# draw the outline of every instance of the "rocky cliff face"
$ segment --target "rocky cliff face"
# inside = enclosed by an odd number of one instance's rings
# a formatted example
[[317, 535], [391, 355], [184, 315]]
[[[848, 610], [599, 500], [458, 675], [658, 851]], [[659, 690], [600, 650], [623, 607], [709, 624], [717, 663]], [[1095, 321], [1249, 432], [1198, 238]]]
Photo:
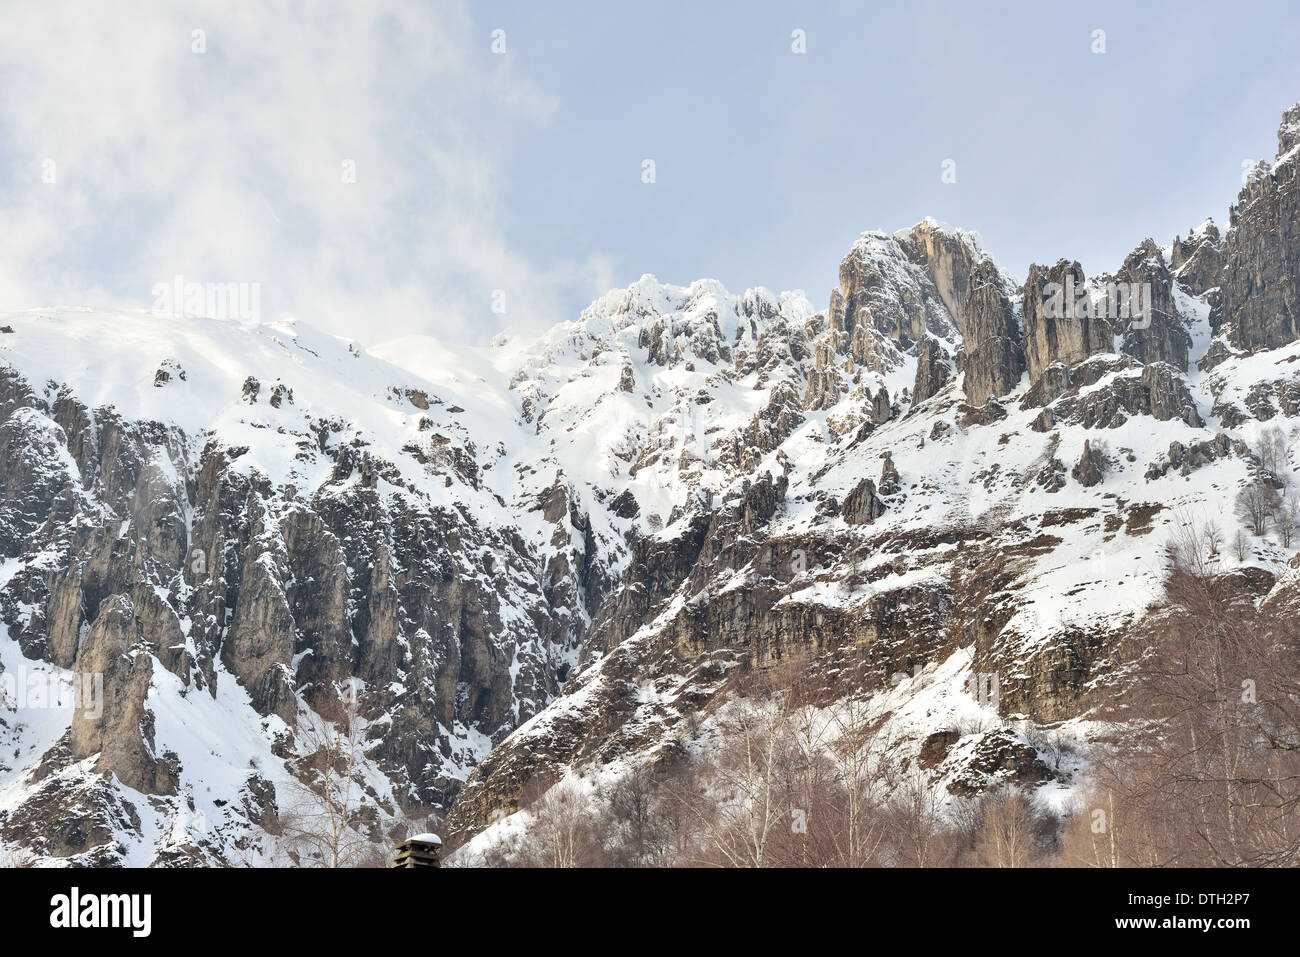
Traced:
[[[592, 564], [555, 587], [548, 562], [563, 562], [564, 548], [545, 555], [523, 536], [568, 536], [569, 513], [521, 524], [482, 483], [482, 466], [456, 417], [463, 408], [411, 386], [406, 374], [347, 346], [291, 327], [233, 328], [227, 323], [117, 316], [24, 314], [13, 318], [0, 399], [4, 413], [6, 508], [0, 618], [15, 653], [3, 657], [6, 671], [103, 681], [99, 713], [74, 708], [64, 734], [29, 741], [41, 763], [37, 779], [92, 771], [148, 798], [161, 817], [203, 802], [208, 820], [246, 828], [277, 812], [271, 788], [249, 814], [231, 810], [240, 791], [257, 784], [304, 708], [327, 710], [344, 688], [358, 687], [373, 730], [366, 754], [386, 785], [371, 797], [388, 816], [448, 805], [468, 766], [556, 694], [578, 651], [579, 622], [599, 596], [600, 571]], [[153, 377], [135, 410], [96, 400], [99, 381], [63, 383], [40, 374], [82, 335], [111, 336], [148, 338], [147, 354], [121, 357], [127, 367], [149, 362], [176, 374]], [[229, 744], [222, 773], [232, 793], [216, 795], [198, 767], [211, 759], [175, 724], [200, 696], [217, 706], [226, 721], [256, 724]], [[127, 836], [103, 847], [43, 841], [38, 850], [54, 856], [93, 854], [95, 860], [147, 860], [167, 847], [133, 849]], [[32, 818], [55, 813], [63, 793], [43, 790], [26, 797], [10, 826], [0, 811], [0, 835], [20, 838]], [[342, 374], [371, 379], [356, 396], [333, 400]], [[298, 376], [291, 384], [247, 375], [251, 364]], [[367, 416], [400, 424], [382, 435], [362, 423]], [[210, 839], [204, 853], [228, 860], [230, 848]], [[131, 830], [137, 839], [149, 832], [147, 820]], [[116, 401], [133, 401], [112, 382]], [[240, 370], [228, 383], [221, 367]]]
[[[430, 810], [447, 810], [458, 837], [487, 841], [528, 790], [566, 775], [677, 759], [709, 746], [711, 723], [752, 673], [796, 657], [825, 704], [861, 695], [941, 787], [963, 794], [1009, 774], [1070, 787], [1069, 774], [1041, 767], [1030, 739], [1035, 726], [1111, 717], [1116, 646], [1159, 594], [1160, 553], [1181, 508], [1211, 509], [1231, 523], [1231, 494], [1258, 468], [1249, 451], [1261, 421], [1300, 428], [1299, 344], [1287, 312], [1300, 265], [1292, 187], [1297, 111], [1287, 112], [1278, 161], [1244, 189], [1226, 235], [1210, 223], [1163, 248], [1146, 239], [1113, 272], [1086, 279], [1075, 262], [1032, 268], [1023, 283], [1006, 275], [973, 235], [928, 221], [896, 234], [864, 233], [843, 261], [826, 308], [760, 289], [734, 296], [711, 280], [676, 288], [646, 276], [537, 339], [457, 352], [417, 337], [370, 351], [290, 324], [260, 326], [126, 314], [26, 313], [5, 317], [0, 357], [0, 676], [103, 679], [102, 711], [40, 711], [11, 700], [0, 713], [0, 842], [82, 862], [265, 861], [292, 798], [304, 716], [333, 713], [354, 688], [365, 720], [364, 787], [376, 841]], [[1270, 544], [1243, 561], [1263, 575], [1283, 576], [1292, 552]], [[1151, 286], [1148, 316], [1121, 315], [1115, 286]], [[1067, 311], [1050, 309], [1050, 283], [1071, 291]]]
[[[1165, 503], [1194, 501], [1231, 520], [1230, 492], [1254, 467], [1244, 435], [1252, 420], [1232, 399], [1253, 396], [1265, 416], [1277, 413], [1219, 331], [1257, 327], [1251, 291], [1228, 295], [1234, 268], [1265, 276], [1279, 303], [1300, 262], [1293, 247], [1261, 238], [1286, 234], [1297, 218], [1275, 189], [1255, 224], [1237, 215], [1226, 237], [1210, 222], [1164, 249], [1145, 239], [1114, 273], [1088, 279], [1076, 262], [1034, 268], [1018, 289], [976, 245], [927, 223], [892, 238], [867, 233], [846, 259], [823, 326], [817, 316], [807, 326], [814, 356], [802, 425], [785, 443], [786, 497], [767, 524], [728, 539], [727, 500], [703, 506], [688, 523], [660, 532], [655, 545], [664, 574], [628, 572], [622, 588], [640, 601], [619, 600], [617, 633], [601, 641], [554, 705], [512, 737], [472, 774], [453, 809], [452, 826], [469, 835], [518, 808], [521, 783], [641, 760], [671, 761], [699, 745], [708, 714], [725, 706], [734, 677], [788, 656], [801, 656], [811, 680], [823, 680], [827, 701], [863, 693], [922, 757], [943, 745], [925, 764], [956, 794], [987, 780], [988, 767], [954, 758], [991, 748], [1033, 779], [1044, 766], [1021, 733], [1006, 727], [972, 745], [961, 731], [933, 730], [965, 708], [936, 702], [969, 698], [972, 680], [1001, 688], [990, 721], [1058, 722], [1113, 713], [1112, 651], [1159, 593], [1160, 548], [1176, 520]], [[855, 377], [915, 368], [902, 416], [869, 415], [871, 389], [853, 388]], [[1285, 364], [1300, 346], [1285, 320], [1271, 341]], [[1121, 298], [1148, 287], [1144, 312], [1135, 316]], [[943, 343], [957, 344], [959, 375], [948, 378]], [[1052, 315], [1047, 307], [1052, 282], [1071, 306]], [[928, 708], [919, 735], [908, 702], [920, 700]], [[881, 456], [889, 464], [878, 482], [862, 473]], [[1284, 121], [1283, 150], [1290, 144], [1293, 110]], [[816, 339], [825, 327], [833, 338], [824, 348]]]
[[1079, 263], [1060, 259], [1054, 267], [1030, 266], [1028, 278], [1022, 290], [1023, 302], [1024, 349], [1030, 380], [1036, 382], [1041, 379], [1046, 369], [1054, 364], [1073, 365], [1092, 355], [1110, 351], [1113, 344], [1113, 328], [1108, 320], [1080, 307], [1092, 296]]
[[928, 336], [919, 343], [917, 350], [917, 369], [912, 392], [912, 401], [917, 404], [940, 392], [953, 376], [953, 364], [946, 351], [937, 339]]
[[1012, 391], [1018, 385], [1026, 367], [1020, 325], [1009, 291], [1005, 288], [1001, 272], [991, 260], [985, 260], [974, 268], [969, 278], [967, 298], [963, 308], [965, 319], [964, 344], [964, 393], [969, 403], [982, 406], [990, 396], [1002, 396]]
[[[1187, 328], [1187, 321], [1180, 314], [1174, 301], [1174, 285], [1171, 270], [1162, 250], [1149, 238], [1127, 257], [1114, 277], [1106, 277], [1098, 310], [1116, 317], [1117, 333], [1122, 336], [1121, 351], [1143, 363], [1166, 362], [1185, 372], [1192, 343]], [[1135, 302], [1140, 299], [1142, 304], [1135, 309]]]
[[1240, 349], [1276, 348], [1294, 340], [1300, 320], [1300, 280], [1297, 275], [1296, 258], [1300, 232], [1300, 108], [1293, 107], [1285, 113], [1278, 135], [1278, 151], [1274, 163], [1261, 162], [1250, 172], [1230, 214], [1230, 230], [1223, 243], [1223, 265], [1220, 280], [1223, 304], [1223, 321], [1230, 324], [1229, 340]]

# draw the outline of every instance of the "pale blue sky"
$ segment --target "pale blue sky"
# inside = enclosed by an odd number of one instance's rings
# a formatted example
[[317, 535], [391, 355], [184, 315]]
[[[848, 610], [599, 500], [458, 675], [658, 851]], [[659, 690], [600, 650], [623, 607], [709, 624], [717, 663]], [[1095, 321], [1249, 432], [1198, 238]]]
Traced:
[[[1147, 234], [1163, 243], [1210, 215], [1221, 221], [1240, 184], [1241, 160], [1273, 156], [1280, 111], [1300, 98], [1300, 8], [1293, 3], [912, 3], [889, 5], [854, 3], [653, 3], [615, 13], [604, 3], [544, 5], [501, 1], [478, 9], [479, 23], [506, 29], [511, 57], [560, 101], [553, 122], [522, 140], [506, 196], [512, 238], [539, 259], [578, 247], [611, 253], [619, 284], [647, 271], [679, 283], [710, 274], [735, 289], [754, 284], [805, 289], [820, 306], [834, 283], [838, 261], [862, 229], [905, 227], [927, 215], [980, 232], [991, 251], [1018, 276], [1034, 261], [1076, 258], [1090, 271], [1112, 268]], [[641, 186], [638, 165], [643, 155], [657, 160], [657, 184]], [[792, 54], [790, 33], [806, 30], [807, 54]], [[941, 162], [956, 160], [957, 183], [941, 183]], [[1106, 53], [1092, 54], [1092, 30], [1105, 29]]]
[[[1222, 220], [1241, 183], [1241, 161], [1273, 156], [1279, 114], [1300, 96], [1300, 13], [1292, 3], [929, 3], [657, 2], [374, 0], [329, 4], [142, 1], [127, 8], [52, 0], [13, 9], [0, 42], [0, 310], [59, 304], [150, 306], [152, 286], [180, 274], [193, 281], [260, 283], [265, 320], [292, 314], [367, 342], [415, 331], [480, 343], [506, 325], [533, 330], [573, 317], [598, 293], [649, 272], [675, 284], [715, 276], [731, 288], [801, 289], [824, 306], [842, 256], [863, 229], [903, 229], [927, 215], [980, 232], [990, 250], [1018, 277], [1030, 262], [1076, 257], [1089, 273], [1112, 268], [1148, 234], [1163, 244], [1210, 215]], [[656, 161], [656, 184], [641, 183], [643, 159]], [[792, 30], [805, 30], [807, 53], [791, 52]], [[956, 183], [940, 182], [943, 160], [956, 161]], [[505, 30], [506, 53], [492, 53], [492, 31]], [[1106, 53], [1091, 53], [1095, 29], [1105, 30]], [[496, 289], [505, 290], [506, 314], [491, 311]], [[341, 182], [340, 168], [354, 162], [356, 183]]]

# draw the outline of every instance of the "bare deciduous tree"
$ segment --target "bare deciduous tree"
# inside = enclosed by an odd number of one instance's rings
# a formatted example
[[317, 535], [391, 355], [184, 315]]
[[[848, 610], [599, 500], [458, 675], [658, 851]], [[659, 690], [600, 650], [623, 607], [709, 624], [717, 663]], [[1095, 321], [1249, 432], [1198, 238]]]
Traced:
[[1142, 633], [1132, 636], [1140, 693], [1134, 696], [1128, 719], [1142, 730], [1125, 748], [1114, 747], [1108, 760], [1097, 762], [1095, 801], [1106, 819], [1105, 841], [1074, 828], [1070, 852], [1101, 861], [1138, 866], [1227, 866], [1293, 864], [1300, 860], [1300, 834], [1295, 822], [1300, 805], [1300, 663], [1295, 654], [1300, 638], [1293, 611], [1280, 600], [1262, 602], [1240, 575], [1211, 573], [1194, 565], [1173, 562], [1166, 581], [1166, 608]]
[[942, 800], [940, 793], [917, 763], [913, 761], [906, 770], [902, 770], [895, 775], [896, 787], [889, 799], [893, 829], [899, 842], [900, 863], [910, 866], [921, 867], [934, 866], [943, 825], [941, 816]]
[[1293, 488], [1288, 487], [1282, 496], [1273, 519], [1274, 527], [1278, 535], [1279, 540], [1284, 547], [1290, 548], [1300, 528], [1300, 497]]
[[788, 816], [791, 807], [788, 794], [781, 785], [787, 749], [791, 747], [788, 718], [781, 696], [761, 700], [743, 699], [735, 702], [730, 714], [720, 722], [723, 746], [707, 783], [711, 795], [689, 804], [713, 851], [729, 866], [762, 867], [767, 863], [766, 852], [777, 828], [790, 827]]
[[1261, 536], [1267, 534], [1271, 521], [1280, 504], [1280, 497], [1276, 488], [1262, 481], [1256, 481], [1249, 484], [1239, 492], [1236, 501], [1237, 513], [1254, 535]]
[[881, 812], [884, 796], [885, 747], [879, 736], [877, 722], [862, 699], [854, 697], [838, 706], [833, 717], [835, 736], [828, 748], [840, 797], [839, 817], [842, 823], [836, 843], [838, 863], [850, 867], [864, 866], [874, 859], [884, 838], [885, 822]]
[[564, 780], [548, 788], [529, 808], [534, 817], [536, 842], [533, 850], [538, 859], [535, 863], [558, 868], [570, 868], [593, 865], [599, 862], [601, 845], [594, 819], [592, 802], [587, 792], [574, 781]]
[[375, 808], [367, 807], [358, 781], [365, 721], [360, 713], [355, 683], [347, 682], [336, 697], [323, 704], [324, 715], [300, 703], [297, 740], [301, 757], [290, 764], [296, 779], [281, 817], [281, 849], [297, 863], [337, 868], [375, 862], [376, 843], [365, 833], [373, 827]]
[[668, 799], [663, 784], [666, 773], [647, 762], [619, 776], [616, 781], [600, 790], [597, 795], [604, 800], [615, 845], [610, 850], [612, 862], [641, 866], [665, 863], [674, 846], [674, 832], [680, 825], [673, 802]]
[[1166, 543], [1166, 552], [1171, 566], [1194, 568], [1200, 573], [1211, 574], [1214, 562], [1218, 554], [1216, 542], [1221, 534], [1216, 523], [1208, 520], [1202, 520], [1186, 510], [1180, 510], [1176, 514], [1177, 529]]
[[1244, 562], [1249, 556], [1251, 551], [1249, 538], [1243, 529], [1238, 526], [1233, 541], [1233, 547], [1235, 556], [1239, 562]]
[[984, 866], [1004, 868], [1029, 866], [1033, 852], [1032, 818], [1029, 804], [1018, 790], [1013, 789], [986, 796], [976, 850]]
[[1284, 475], [1289, 469], [1288, 457], [1289, 449], [1289, 441], [1285, 431], [1275, 426], [1261, 431], [1250, 450], [1261, 470], [1271, 478], [1281, 483]]
[[1204, 526], [1204, 538], [1208, 559], [1218, 559], [1224, 540], [1224, 535], [1221, 526], [1212, 520], [1207, 520]]

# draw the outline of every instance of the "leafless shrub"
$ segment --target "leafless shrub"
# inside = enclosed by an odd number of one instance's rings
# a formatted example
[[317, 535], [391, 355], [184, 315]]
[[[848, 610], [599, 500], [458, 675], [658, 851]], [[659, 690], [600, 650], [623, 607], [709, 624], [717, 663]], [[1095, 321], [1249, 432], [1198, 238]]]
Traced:
[[1263, 481], [1256, 481], [1249, 484], [1239, 492], [1236, 501], [1237, 514], [1256, 537], [1267, 534], [1270, 523], [1281, 504], [1281, 498], [1276, 488]]
[[961, 737], [983, 734], [998, 725], [983, 713], [978, 713], [972, 716], [963, 718], [957, 722], [956, 729]]
[[1204, 539], [1208, 558], [1215, 559], [1219, 557], [1224, 541], [1224, 534], [1221, 526], [1212, 520], [1207, 520], [1204, 527]]
[[1291, 547], [1300, 529], [1300, 496], [1296, 492], [1294, 488], [1288, 487], [1281, 497], [1278, 507], [1273, 517], [1273, 526], [1282, 545], [1287, 548]]
[[1244, 562], [1249, 556], [1251, 551], [1249, 538], [1243, 529], [1238, 527], [1234, 536], [1233, 543], [1234, 554], [1239, 562]]
[[1041, 754], [1045, 755], [1048, 762], [1055, 770], [1060, 770], [1063, 759], [1074, 751], [1074, 742], [1058, 729], [1049, 730], [1036, 728], [1032, 726], [1025, 729], [1023, 733], [1027, 741]]
[[1222, 530], [1214, 520], [1199, 518], [1185, 508], [1176, 513], [1176, 530], [1165, 543], [1165, 552], [1170, 565], [1193, 568], [1202, 573], [1209, 574], [1218, 558], [1222, 541]]

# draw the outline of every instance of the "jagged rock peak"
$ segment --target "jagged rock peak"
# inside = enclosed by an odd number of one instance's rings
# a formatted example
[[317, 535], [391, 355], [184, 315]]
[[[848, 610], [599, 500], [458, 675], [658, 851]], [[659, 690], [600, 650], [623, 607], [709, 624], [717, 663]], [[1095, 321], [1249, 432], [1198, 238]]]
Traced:
[[1300, 103], [1285, 112], [1279, 132], [1279, 154], [1274, 164], [1261, 163], [1251, 172], [1230, 212], [1231, 228], [1223, 243], [1223, 266], [1221, 274], [1222, 307], [1221, 322], [1229, 326], [1229, 338], [1236, 347], [1244, 349], [1273, 348], [1293, 341], [1300, 332], [1300, 189], [1296, 189], [1300, 171]]
[[1192, 295], [1198, 296], [1218, 287], [1223, 264], [1220, 245], [1222, 237], [1220, 229], [1213, 219], [1207, 218], [1201, 225], [1190, 231], [1186, 239], [1175, 237], [1170, 248], [1169, 266], [1174, 276], [1185, 286]]
[[[650, 273], [625, 288], [613, 289], [596, 299], [580, 314], [577, 325], [603, 325], [613, 319], [622, 327], [650, 318], [678, 313], [689, 316], [714, 310], [738, 318], [757, 318], [767, 321], [782, 313], [797, 313], [806, 305], [805, 317], [815, 311], [800, 292], [789, 291], [777, 293], [764, 287], [746, 289], [742, 294], [732, 294], [716, 279], [696, 279], [688, 287], [662, 282]], [[556, 328], [563, 328], [573, 323], [563, 323]]]
[[864, 231], [840, 263], [837, 286], [831, 293], [827, 316], [833, 355], [851, 357], [855, 363], [885, 376], [917, 355], [920, 343], [932, 336], [954, 347], [964, 332], [963, 314], [971, 269], [988, 258], [977, 235], [926, 219], [909, 229], [894, 232]]
[[[715, 363], [730, 361], [730, 347], [747, 341], [750, 346], [774, 323], [803, 323], [816, 311], [800, 291], [776, 292], [759, 286], [733, 295], [716, 279], [698, 279], [686, 287], [663, 282], [647, 273], [629, 287], [608, 291], [584, 309], [577, 320], [556, 325], [520, 355], [521, 368], [556, 362], [566, 356], [592, 358], [604, 350], [620, 346], [620, 332], [636, 329], [635, 343], [648, 350], [649, 359], [660, 366], [699, 357]], [[508, 338], [498, 344], [510, 346]]]
[[1279, 159], [1293, 149], [1300, 145], [1300, 101], [1284, 111], [1278, 134], [1278, 140], [1279, 144], [1277, 154]]
[[962, 329], [962, 311], [970, 272], [977, 263], [989, 257], [978, 233], [959, 229], [927, 217], [911, 227], [890, 233], [878, 230], [862, 232], [839, 267], [841, 291], [847, 299], [850, 293], [846, 279], [863, 273], [862, 266], [871, 267], [884, 279], [898, 281], [898, 272], [889, 268], [890, 261], [906, 261], [921, 267], [934, 287], [934, 291], [958, 329]]

